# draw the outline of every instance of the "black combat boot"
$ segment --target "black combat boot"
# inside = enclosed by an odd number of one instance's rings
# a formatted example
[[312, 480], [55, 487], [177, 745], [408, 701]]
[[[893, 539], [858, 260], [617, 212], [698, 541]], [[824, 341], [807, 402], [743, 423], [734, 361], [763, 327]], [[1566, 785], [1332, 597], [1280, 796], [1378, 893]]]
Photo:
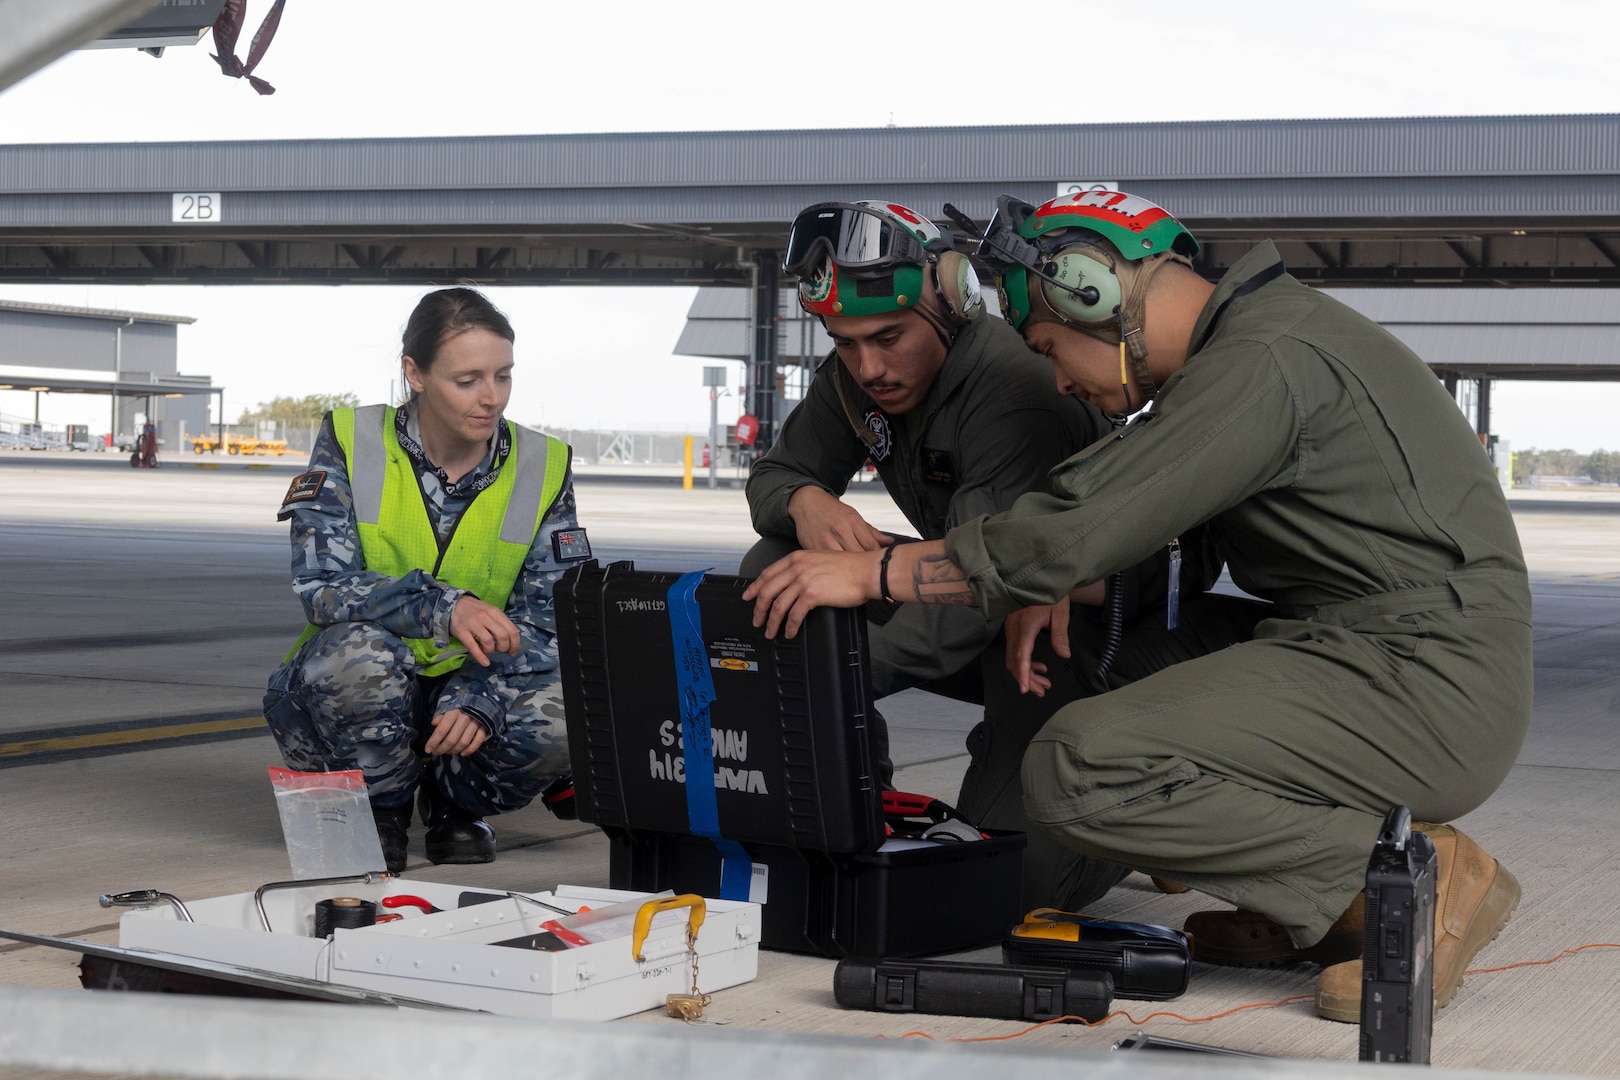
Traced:
[[410, 801], [399, 807], [383, 808], [373, 802], [371, 807], [377, 830], [386, 868], [391, 874], [403, 872], [407, 861], [408, 831], [412, 818], [412, 806]]
[[497, 853], [493, 830], [481, 817], [454, 804], [437, 788], [430, 777], [424, 777], [418, 795], [421, 817], [427, 826], [426, 851], [428, 860], [435, 864], [472, 864], [493, 862]]

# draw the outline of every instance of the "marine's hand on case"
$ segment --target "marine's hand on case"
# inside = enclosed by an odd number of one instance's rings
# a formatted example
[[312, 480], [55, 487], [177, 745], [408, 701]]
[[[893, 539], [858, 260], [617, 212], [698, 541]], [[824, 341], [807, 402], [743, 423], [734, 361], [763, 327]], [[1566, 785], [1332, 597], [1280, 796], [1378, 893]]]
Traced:
[[780, 630], [784, 638], [793, 638], [810, 610], [822, 606], [852, 608], [879, 597], [879, 556], [876, 551], [854, 553], [800, 550], [767, 567], [745, 591], [742, 598], [755, 604], [753, 626], [764, 626], [767, 638], [774, 638]]

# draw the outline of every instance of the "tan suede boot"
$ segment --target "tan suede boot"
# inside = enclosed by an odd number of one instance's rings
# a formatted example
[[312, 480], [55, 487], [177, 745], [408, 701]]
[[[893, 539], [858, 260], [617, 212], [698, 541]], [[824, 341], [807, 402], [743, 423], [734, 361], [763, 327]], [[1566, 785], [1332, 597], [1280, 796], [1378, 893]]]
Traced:
[[[1437, 853], [1436, 894], [1436, 920], [1432, 969], [1436, 1006], [1441, 1009], [1450, 1003], [1463, 980], [1463, 973], [1480, 950], [1497, 937], [1520, 902], [1521, 890], [1516, 878], [1472, 840], [1453, 827], [1424, 825], [1421, 829], [1434, 843]], [[1317, 1011], [1323, 1018], [1347, 1023], [1360, 1023], [1363, 965], [1359, 959], [1324, 968], [1318, 979]]]
[[1260, 913], [1244, 909], [1197, 912], [1186, 919], [1183, 929], [1191, 938], [1193, 957], [1201, 962], [1242, 967], [1275, 967], [1298, 962], [1312, 962], [1328, 966], [1361, 954], [1364, 918], [1364, 899], [1359, 895], [1335, 922], [1321, 941], [1306, 948], [1295, 947], [1285, 929]]

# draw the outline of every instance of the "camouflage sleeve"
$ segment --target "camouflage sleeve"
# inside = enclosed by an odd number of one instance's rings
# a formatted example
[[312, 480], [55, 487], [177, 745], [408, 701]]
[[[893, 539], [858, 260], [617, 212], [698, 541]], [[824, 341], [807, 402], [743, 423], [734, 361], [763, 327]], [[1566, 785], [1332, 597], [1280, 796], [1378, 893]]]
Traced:
[[516, 657], [495, 653], [488, 668], [466, 661], [447, 682], [436, 707], [439, 713], [458, 708], [478, 717], [495, 737], [503, 734], [508, 710], [520, 695], [556, 681], [559, 677], [553, 590], [555, 583], [573, 562], [559, 562], [552, 538], [556, 532], [578, 530], [575, 498], [570, 471], [557, 498], [544, 517], [504, 610], [522, 634], [523, 648]]
[[277, 518], [291, 523], [292, 585], [310, 624], [322, 627], [344, 622], [373, 622], [404, 638], [431, 638], [438, 649], [450, 648], [450, 612], [464, 591], [439, 582], [425, 570], [414, 570], [399, 578], [367, 570], [354, 516], [352, 494], [344, 457], [328, 414], [315, 443], [306, 472], [295, 478]]

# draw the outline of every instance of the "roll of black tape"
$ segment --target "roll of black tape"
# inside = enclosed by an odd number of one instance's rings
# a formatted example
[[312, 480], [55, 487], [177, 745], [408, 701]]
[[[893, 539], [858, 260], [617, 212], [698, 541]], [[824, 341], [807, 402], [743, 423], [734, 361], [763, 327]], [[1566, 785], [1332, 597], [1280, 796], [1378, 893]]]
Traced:
[[314, 937], [327, 938], [337, 928], [357, 928], [375, 924], [378, 914], [378, 905], [373, 902], [352, 897], [339, 897], [317, 902], [314, 914]]

